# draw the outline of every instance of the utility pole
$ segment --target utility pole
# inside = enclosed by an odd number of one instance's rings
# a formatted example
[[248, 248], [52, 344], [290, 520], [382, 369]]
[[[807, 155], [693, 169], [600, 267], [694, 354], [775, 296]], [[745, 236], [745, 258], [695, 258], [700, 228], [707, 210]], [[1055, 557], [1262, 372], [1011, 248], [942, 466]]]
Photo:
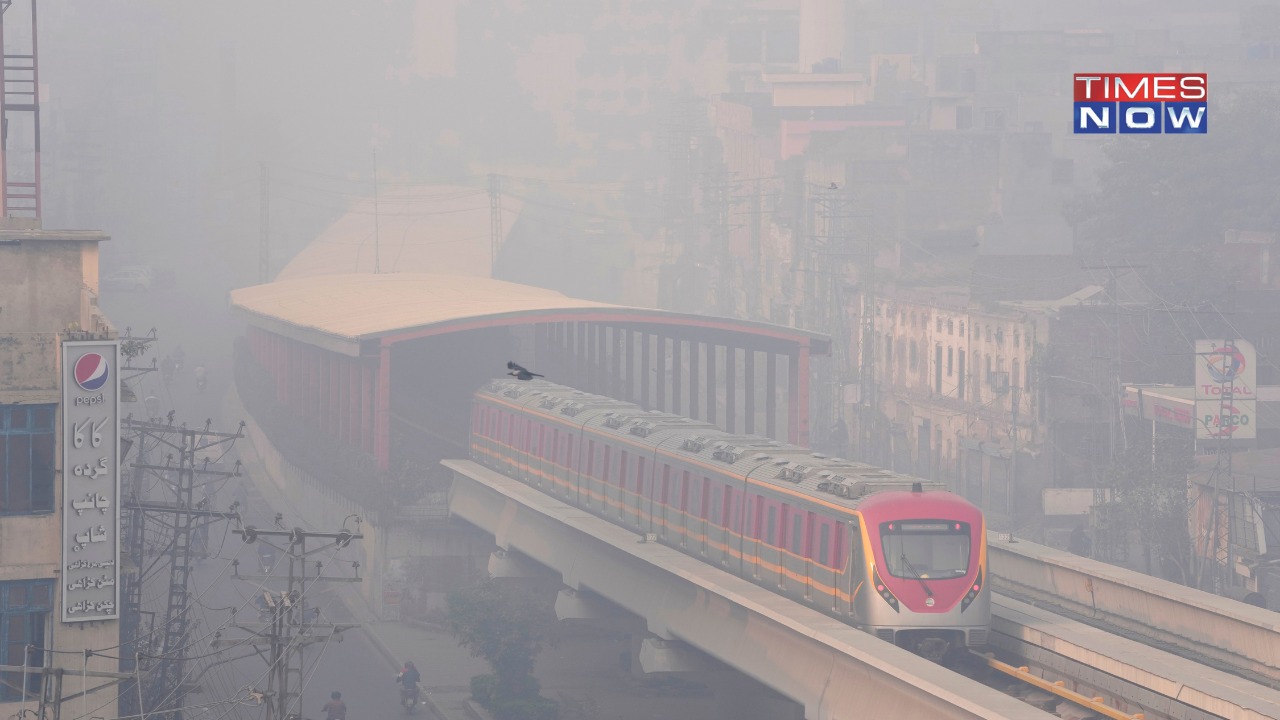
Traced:
[[[352, 540], [362, 539], [357, 518], [357, 530], [353, 532], [343, 529], [336, 532], [309, 532], [297, 527], [290, 530], [260, 530], [248, 525], [232, 531], [249, 544], [260, 541], [285, 555], [288, 561], [287, 576], [266, 572], [259, 575], [243, 575], [238, 572], [239, 561], [233, 561], [233, 578], [255, 582], [260, 587], [269, 582], [285, 582], [286, 590], [262, 590], [264, 608], [257, 623], [231, 623], [231, 627], [249, 632], [250, 636], [239, 638], [217, 638], [210, 643], [211, 647], [237, 647], [268, 648], [264, 660], [268, 661], [267, 687], [262, 694], [266, 708], [266, 720], [283, 720], [300, 717], [304, 648], [309, 645], [342, 640], [342, 631], [361, 626], [357, 623], [321, 623], [319, 609], [308, 608], [307, 593], [319, 582], [360, 582], [358, 561], [352, 562], [356, 577], [324, 576], [322, 563], [315, 560], [311, 576], [307, 572], [308, 558], [318, 553], [347, 547]], [[308, 550], [307, 540], [330, 541]]]
[[259, 284], [265, 284], [270, 281], [269, 221], [269, 166], [264, 162], [260, 162], [260, 236], [259, 259]]
[[[193, 541], [201, 526], [216, 519], [240, 519], [237, 512], [220, 513], [207, 509], [205, 501], [196, 502], [193, 495], [196, 489], [240, 475], [239, 461], [230, 472], [210, 468], [208, 457], [199, 468], [196, 454], [216, 449], [226, 449], [243, 435], [244, 422], [235, 433], [211, 432], [211, 419], [199, 431], [182, 426], [173, 427], [171, 414], [167, 425], [126, 419], [124, 429], [134, 431], [139, 451], [131, 468], [151, 472], [173, 497], [172, 502], [153, 502], [137, 497], [136, 476], [125, 505], [130, 514], [127, 535], [131, 559], [140, 569], [122, 590], [123, 603], [130, 616], [121, 623], [124, 666], [132, 658], [149, 656], [137, 644], [141, 610], [141, 590], [146, 579], [141, 571], [145, 528], [148, 516], [173, 533], [168, 547], [169, 575], [164, 616], [151, 642], [159, 645], [159, 652], [149, 659], [146, 679], [138, 712], [179, 720], [186, 693], [190, 691], [184, 669], [190, 623], [188, 581], [190, 577]], [[155, 446], [166, 446], [170, 451], [163, 465], [146, 461], [145, 450], [148, 439]], [[131, 687], [121, 694], [122, 703], [131, 706], [138, 692]]]
[[501, 200], [501, 189], [500, 176], [491, 172], [488, 176], [488, 191], [490, 207], [491, 245], [491, 278], [496, 278], [496, 273], [498, 257], [503, 240], [503, 226]]

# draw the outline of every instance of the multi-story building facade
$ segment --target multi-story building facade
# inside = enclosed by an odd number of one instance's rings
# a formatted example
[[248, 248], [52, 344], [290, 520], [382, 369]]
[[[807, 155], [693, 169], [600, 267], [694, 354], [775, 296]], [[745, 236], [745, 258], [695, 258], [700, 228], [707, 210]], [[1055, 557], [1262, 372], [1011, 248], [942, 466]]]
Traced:
[[1000, 307], [986, 308], [969, 302], [968, 292], [962, 288], [896, 289], [875, 300], [877, 405], [889, 431], [889, 464], [893, 469], [941, 481], [991, 512], [1006, 512], [1038, 497], [1043, 474], [1036, 461], [1045, 439], [1043, 403], [1035, 377], [1037, 345], [1046, 342], [1043, 318], [1028, 312]]
[[[0, 644], [2, 665], [32, 666], [33, 670], [0, 672], [0, 716], [17, 717], [23, 704], [29, 712], [57, 699], [91, 691], [75, 706], [95, 717], [116, 717], [116, 685], [91, 673], [118, 671], [118, 662], [110, 657], [84, 654], [85, 649], [115, 648], [120, 642], [118, 620], [87, 620], [83, 602], [69, 617], [61, 612], [66, 592], [83, 592], [83, 583], [69, 591], [63, 581], [80, 571], [79, 565], [69, 573], [64, 558], [64, 513], [72, 514], [63, 490], [64, 423], [62, 347], [67, 340], [115, 340], [115, 330], [98, 309], [98, 243], [109, 239], [101, 232], [42, 230], [38, 220], [0, 219]], [[90, 509], [95, 524], [94, 541], [116, 530], [108, 527], [118, 508]], [[97, 615], [114, 616], [114, 607], [100, 601]], [[66, 673], [41, 678], [41, 668], [62, 668]], [[98, 428], [100, 436], [114, 442], [115, 428]], [[120, 568], [111, 566], [100, 574], [105, 578]], [[119, 382], [114, 367], [106, 379]], [[118, 565], [118, 558], [98, 565]], [[88, 688], [81, 687], [88, 673]]]

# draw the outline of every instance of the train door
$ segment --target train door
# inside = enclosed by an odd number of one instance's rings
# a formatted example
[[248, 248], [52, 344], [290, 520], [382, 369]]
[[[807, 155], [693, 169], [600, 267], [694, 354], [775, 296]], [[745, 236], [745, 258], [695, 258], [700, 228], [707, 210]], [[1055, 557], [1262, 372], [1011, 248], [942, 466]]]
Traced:
[[711, 481], [709, 477], [703, 476], [698, 484], [699, 500], [696, 525], [698, 529], [698, 538], [701, 554], [705, 557], [708, 553], [710, 528], [709, 517], [709, 509], [711, 504], [710, 489]]
[[854, 618], [854, 622], [860, 622], [863, 615], [860, 611], [861, 597], [878, 597], [873, 591], [869, 594], [862, 592], [864, 583], [869, 577], [869, 571], [863, 553], [861, 529], [858, 519], [845, 522], [842, 528], [843, 542], [837, 543], [843, 556], [836, 561], [843, 572], [844, 590], [847, 596], [845, 612]]
[[807, 599], [813, 600], [813, 592], [815, 545], [816, 513], [805, 511], [803, 534], [804, 580], [804, 594]]
[[688, 508], [690, 477], [689, 471], [683, 471], [679, 485], [679, 499], [677, 509], [675, 515], [678, 521], [679, 529], [680, 543], [682, 547], [687, 547], [688, 539]]
[[649, 463], [645, 457], [638, 456], [636, 463], [637, 467], [634, 480], [633, 505], [631, 519], [634, 527], [639, 528], [643, 526], [642, 504], [647, 488], [651, 486], [648, 477], [650, 470]]

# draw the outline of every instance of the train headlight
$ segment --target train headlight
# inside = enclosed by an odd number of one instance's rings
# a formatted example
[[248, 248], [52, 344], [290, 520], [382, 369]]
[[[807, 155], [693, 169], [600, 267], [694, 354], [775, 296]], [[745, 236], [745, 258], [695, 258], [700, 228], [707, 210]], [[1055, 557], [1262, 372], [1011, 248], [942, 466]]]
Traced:
[[898, 600], [887, 587], [880, 577], [877, 570], [873, 569], [873, 585], [876, 591], [895, 612], [900, 612]]
[[983, 573], [980, 567], [975, 578], [973, 585], [969, 587], [961, 603], [961, 613], [977, 598], [981, 591], [983, 582]]

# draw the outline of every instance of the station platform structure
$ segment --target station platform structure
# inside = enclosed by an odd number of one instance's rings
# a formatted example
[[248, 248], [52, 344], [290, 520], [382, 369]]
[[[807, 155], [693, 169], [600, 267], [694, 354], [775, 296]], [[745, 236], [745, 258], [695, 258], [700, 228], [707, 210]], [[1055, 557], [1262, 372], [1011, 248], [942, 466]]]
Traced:
[[234, 313], [248, 324], [248, 344], [255, 360], [273, 379], [277, 400], [317, 433], [370, 455], [380, 470], [389, 469], [394, 422], [465, 441], [472, 392], [484, 382], [505, 373], [509, 359], [564, 385], [712, 422], [726, 431], [765, 435], [805, 446], [809, 444], [809, 360], [830, 353], [830, 339], [822, 334], [759, 322], [614, 305], [571, 298], [554, 291], [484, 278], [416, 273], [363, 274], [307, 276], [235, 290], [231, 296]]

